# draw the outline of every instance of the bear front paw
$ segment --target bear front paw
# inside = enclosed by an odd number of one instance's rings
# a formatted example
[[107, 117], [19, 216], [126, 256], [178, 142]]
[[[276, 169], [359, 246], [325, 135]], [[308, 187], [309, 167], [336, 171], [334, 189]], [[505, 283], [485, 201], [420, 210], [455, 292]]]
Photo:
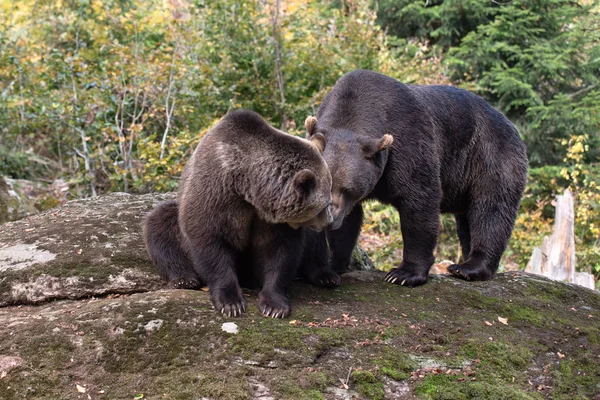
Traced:
[[387, 282], [404, 286], [413, 287], [419, 286], [427, 283], [428, 275], [417, 274], [413, 272], [406, 271], [399, 268], [394, 268], [387, 273], [385, 277], [385, 281]]
[[168, 285], [173, 288], [176, 289], [187, 289], [194, 290], [199, 289], [203, 286], [199, 280], [191, 278], [190, 279], [182, 278], [180, 279], [175, 279], [170, 281]]
[[483, 265], [475, 265], [467, 262], [462, 264], [454, 264], [448, 267], [448, 272], [457, 277], [464, 280], [471, 281], [483, 281], [492, 279], [494, 274], [490, 269]]
[[[241, 316], [246, 311], [246, 301], [243, 296], [241, 288], [237, 287], [238, 288], [224, 289], [215, 289], [213, 294], [211, 294], [211, 299], [216, 310], [221, 312], [224, 316], [231, 317]], [[213, 292], [212, 287], [210, 292]]]
[[274, 293], [262, 291], [259, 294], [259, 303], [258, 303], [260, 311], [262, 312], [264, 316], [274, 318], [284, 318], [288, 316], [291, 312], [291, 308], [289, 300], [285, 295]]
[[309, 282], [313, 285], [323, 287], [336, 287], [340, 285], [341, 281], [341, 277], [336, 273], [330, 270], [326, 271], [320, 271], [314, 274], [308, 278]]

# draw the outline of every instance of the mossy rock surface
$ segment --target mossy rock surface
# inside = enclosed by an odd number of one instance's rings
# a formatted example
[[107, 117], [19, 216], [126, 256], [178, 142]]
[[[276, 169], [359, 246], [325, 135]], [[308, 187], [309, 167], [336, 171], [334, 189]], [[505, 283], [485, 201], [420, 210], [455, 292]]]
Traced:
[[0, 305], [37, 303], [55, 299], [72, 299], [111, 293], [126, 293], [141, 292], [159, 288], [162, 284], [146, 253], [141, 235], [141, 222], [144, 214], [160, 201], [174, 198], [174, 194], [159, 194], [135, 196], [123, 193], [114, 193], [109, 195], [69, 202], [62, 206], [21, 220], [0, 225]]
[[[297, 281], [292, 288], [293, 315], [284, 321], [265, 318], [258, 313], [256, 293], [248, 291], [248, 312], [240, 318], [226, 318], [213, 311], [206, 291], [166, 290], [89, 299], [56, 301], [36, 306], [0, 307], [0, 398], [5, 399], [103, 399], [163, 398], [178, 399], [351, 399], [595, 399], [600, 393], [600, 299], [599, 293], [521, 273], [505, 273], [486, 283], [468, 283], [446, 276], [433, 276], [427, 285], [412, 289], [384, 283], [380, 272], [358, 271], [344, 275], [341, 287], [332, 290], [315, 288]], [[223, 323], [234, 323], [238, 333], [226, 333]]]
[[256, 292], [248, 291], [248, 312], [240, 318], [226, 318], [212, 310], [207, 291], [166, 290], [146, 254], [141, 237], [141, 217], [158, 202], [173, 198], [175, 194], [134, 196], [125, 194], [110, 195], [70, 202], [59, 208], [0, 226], [0, 399], [159, 399], [549, 399], [597, 399], [600, 393], [600, 293], [522, 273], [505, 273], [488, 282], [464, 282], [445, 275], [432, 276], [428, 284], [414, 289], [385, 283], [381, 271], [355, 271], [345, 274], [339, 289], [318, 289], [299, 281], [292, 286], [292, 317], [281, 321], [262, 317], [256, 306]]
[[[146, 252], [141, 234], [143, 216], [158, 203], [176, 197], [176, 193], [139, 195], [132, 195], [124, 193], [113, 193], [108, 195], [72, 201], [53, 209], [21, 220], [0, 225], [0, 306], [37, 303], [58, 299], [74, 299], [113, 293], [128, 293], [143, 292], [164, 287]], [[355, 269], [373, 269], [373, 265], [364, 251], [357, 247], [351, 267]]]

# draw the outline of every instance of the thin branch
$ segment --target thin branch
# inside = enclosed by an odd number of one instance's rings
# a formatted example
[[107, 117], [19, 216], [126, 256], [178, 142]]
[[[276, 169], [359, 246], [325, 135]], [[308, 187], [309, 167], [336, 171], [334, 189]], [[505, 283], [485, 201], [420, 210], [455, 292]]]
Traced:
[[571, 99], [576, 97], [582, 94], [589, 92], [589, 91], [594, 89], [600, 85], [600, 82], [597, 82], [597, 83], [581, 89], [575, 92], [568, 95], [568, 98]]
[[173, 84], [174, 79], [173, 78], [174, 67], [178, 49], [179, 43], [179, 36], [178, 36], [176, 44], [174, 48], [170, 67], [168, 88], [165, 102], [166, 124], [165, 130], [161, 142], [161, 151], [159, 159], [161, 160], [163, 159], [166, 145], [166, 142], [171, 125], [171, 120], [175, 105], [176, 97], [174, 92], [172, 101], [170, 100], [172, 92]]
[[281, 103], [280, 107], [281, 123], [281, 129], [285, 131], [286, 119], [287, 119], [285, 111], [285, 103], [284, 82], [282, 74], [281, 65], [281, 53], [279, 45], [278, 32], [278, 19], [280, 7], [280, 0], [275, 0], [275, 8], [273, 13], [272, 26], [272, 34], [274, 43], [275, 51], [276, 75], [277, 82], [279, 90]]
[[[71, 76], [73, 96], [73, 129], [80, 134], [83, 150], [83, 154], [79, 152], [75, 149], [80, 156], [84, 159], [84, 165], [86, 174], [90, 179], [90, 188], [92, 196], [97, 196], [93, 174], [90, 155], [86, 139], [85, 131], [77, 126], [78, 122], [79, 105], [78, 104], [78, 95], [73, 62], [71, 60]], [[79, 26], [77, 26], [75, 41], [76, 41], [74, 54], [77, 54], [79, 49]]]

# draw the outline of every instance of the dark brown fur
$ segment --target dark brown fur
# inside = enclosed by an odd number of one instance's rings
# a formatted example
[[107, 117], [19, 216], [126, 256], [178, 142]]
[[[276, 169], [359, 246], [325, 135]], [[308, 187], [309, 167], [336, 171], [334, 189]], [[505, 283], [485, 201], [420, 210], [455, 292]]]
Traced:
[[323, 155], [332, 173], [332, 212], [334, 219], [328, 234], [334, 268], [339, 272], [346, 268], [361, 227], [363, 214], [360, 202], [370, 197], [392, 205], [399, 211], [404, 245], [403, 262], [385, 278], [392, 283], [414, 286], [426, 283], [438, 235], [440, 212], [454, 214], [465, 262], [451, 266], [448, 270], [458, 277], [469, 280], [487, 280], [494, 276], [511, 234], [526, 181], [527, 165], [526, 149], [514, 125], [503, 115], [478, 96], [455, 87], [406, 85], [386, 76], [371, 71], [359, 70], [344, 75], [327, 95], [319, 107], [317, 120], [309, 120], [306, 124], [309, 136], [322, 133], [328, 142]]
[[[320, 153], [324, 146], [324, 138], [319, 135], [310, 142], [281, 132], [270, 126], [257, 113], [241, 110], [229, 113], [203, 137], [183, 172], [177, 200], [161, 204], [148, 215], [144, 223], [144, 238], [149, 253], [164, 279], [179, 287], [195, 288], [203, 282], [208, 285], [215, 308], [227, 315], [239, 315], [245, 310], [246, 304], [239, 284], [260, 286], [259, 307], [266, 316], [285, 317], [291, 310], [286, 291], [302, 259], [307, 228], [322, 230], [331, 220], [328, 208], [330, 202], [331, 178], [327, 167]], [[307, 269], [307, 277], [314, 283], [325, 285], [338, 285], [340, 276], [329, 270], [326, 262]]]

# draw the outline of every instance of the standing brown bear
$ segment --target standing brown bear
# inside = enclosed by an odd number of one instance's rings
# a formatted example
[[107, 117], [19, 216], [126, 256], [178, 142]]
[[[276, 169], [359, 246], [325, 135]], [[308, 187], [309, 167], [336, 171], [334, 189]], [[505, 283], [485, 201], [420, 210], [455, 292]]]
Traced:
[[[331, 200], [331, 176], [322, 156], [325, 143], [322, 135], [313, 135], [309, 141], [276, 130], [255, 112], [239, 110], [229, 113], [203, 137], [183, 171], [177, 200], [163, 203], [150, 212], [144, 222], [144, 239], [148, 252], [164, 278], [177, 288], [197, 288], [202, 281], [208, 285], [212, 302], [216, 309], [228, 316], [242, 315], [247, 305], [239, 285], [260, 287], [259, 307], [264, 315], [272, 317], [286, 317], [291, 310], [286, 290], [301, 263], [318, 263], [305, 266], [305, 274], [312, 283], [332, 287], [339, 283], [340, 277], [328, 268], [324, 240], [316, 240], [306, 228], [321, 230], [331, 222], [329, 207]], [[321, 244], [305, 251], [305, 243]]]
[[339, 272], [346, 269], [362, 225], [363, 211], [360, 203], [366, 199], [375, 199], [394, 206], [399, 212], [404, 246], [402, 264], [385, 275], [388, 282], [409, 286], [415, 286], [427, 283], [429, 270], [434, 261], [434, 251], [438, 237], [440, 212], [454, 214], [464, 262], [449, 267], [451, 273], [465, 280], [488, 280], [494, 276], [511, 234], [526, 181], [528, 163], [525, 146], [513, 124], [503, 115], [478, 96], [461, 89], [445, 86], [405, 85], [392, 78], [371, 71], [357, 70], [343, 76], [326, 96], [318, 110], [317, 119], [310, 118], [306, 120], [307, 136], [324, 135], [327, 143], [324, 156], [332, 174], [332, 214], [334, 219], [327, 234], [332, 254], [332, 266]]

